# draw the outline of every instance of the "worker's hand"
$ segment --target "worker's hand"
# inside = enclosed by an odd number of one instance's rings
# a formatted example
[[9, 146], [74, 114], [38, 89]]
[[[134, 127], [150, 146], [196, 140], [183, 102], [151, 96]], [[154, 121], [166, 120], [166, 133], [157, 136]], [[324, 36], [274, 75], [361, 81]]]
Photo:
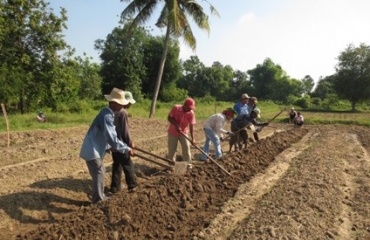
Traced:
[[229, 132], [228, 130], [227, 135], [231, 137], [232, 135], [233, 137], [234, 133], [230, 131]]
[[196, 146], [196, 142], [193, 138], [191, 142], [193, 146]]
[[268, 126], [270, 124], [267, 122], [262, 125], [264, 126]]
[[128, 152], [130, 156], [135, 156], [135, 153], [133, 148], [130, 148], [132, 149]]
[[223, 142], [226, 140], [222, 137], [220, 137], [220, 141]]
[[134, 143], [132, 141], [130, 145], [129, 144], [130, 148], [135, 149], [136, 147]]

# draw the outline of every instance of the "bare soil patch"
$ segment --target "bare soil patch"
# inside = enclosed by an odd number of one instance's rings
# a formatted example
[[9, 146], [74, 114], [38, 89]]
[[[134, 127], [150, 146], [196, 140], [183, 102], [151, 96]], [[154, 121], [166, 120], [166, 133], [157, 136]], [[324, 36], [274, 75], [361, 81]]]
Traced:
[[[0, 134], [0, 184], [0, 239], [370, 239], [370, 162], [368, 153], [370, 149], [370, 130], [364, 127], [350, 126], [305, 126], [301, 129], [295, 129], [289, 124], [273, 124], [261, 132], [262, 141], [250, 144], [247, 152], [233, 152], [218, 163], [233, 175], [226, 175], [216, 164], [199, 162], [183, 176], [177, 176], [164, 172], [158, 172], [161, 168], [139, 158], [133, 158], [140, 186], [135, 193], [129, 194], [125, 189], [108, 200], [96, 205], [90, 205], [87, 196], [90, 191], [90, 178], [83, 160], [79, 159], [78, 153], [88, 126], [53, 131], [11, 132], [11, 148], [6, 147], [5, 134]], [[167, 121], [131, 118], [130, 122], [135, 142], [138, 147], [162, 156], [167, 152]], [[196, 139], [201, 147], [204, 140], [202, 128], [203, 122], [199, 121], [196, 128]], [[111, 156], [104, 158], [107, 165], [106, 185], [109, 187]], [[197, 149], [193, 149], [194, 158], [200, 158]], [[223, 150], [228, 151], [228, 145], [224, 143]]]

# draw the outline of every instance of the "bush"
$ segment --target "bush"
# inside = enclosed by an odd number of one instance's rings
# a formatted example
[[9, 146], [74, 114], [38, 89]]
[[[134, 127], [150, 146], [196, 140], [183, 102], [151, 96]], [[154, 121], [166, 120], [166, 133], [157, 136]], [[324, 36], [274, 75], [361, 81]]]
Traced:
[[297, 99], [294, 104], [295, 105], [300, 107], [304, 109], [305, 109], [309, 108], [311, 104], [310, 102], [310, 98], [308, 97], [304, 97]]
[[188, 91], [184, 89], [180, 89], [173, 85], [169, 85], [171, 86], [166, 87], [161, 91], [160, 95], [160, 99], [165, 102], [178, 101], [182, 101], [187, 97]]
[[77, 113], [90, 112], [92, 109], [91, 104], [89, 103], [85, 100], [77, 100], [76, 102], [68, 104], [70, 105], [69, 110], [72, 113]]
[[208, 103], [206, 104], [214, 103], [216, 102], [216, 98], [214, 96], [208, 95], [203, 96], [205, 97], [199, 98], [198, 99], [199, 103]]
[[66, 103], [58, 102], [57, 102], [55, 107], [55, 111], [61, 113], [69, 112], [69, 107]]

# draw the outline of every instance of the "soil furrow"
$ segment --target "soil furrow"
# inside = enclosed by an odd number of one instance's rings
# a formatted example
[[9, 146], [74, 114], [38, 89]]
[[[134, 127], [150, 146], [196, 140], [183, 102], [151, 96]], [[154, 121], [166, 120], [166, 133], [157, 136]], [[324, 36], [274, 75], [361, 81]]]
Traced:
[[310, 144], [309, 142], [314, 135], [318, 135], [312, 131], [303, 137], [301, 141], [292, 145], [291, 147], [283, 151], [281, 154], [277, 155], [275, 161], [263, 172], [254, 177], [250, 182], [240, 185], [234, 197], [227, 202], [225, 204], [222, 208], [222, 212], [216, 216], [208, 227], [201, 232], [204, 239], [227, 239], [228, 235], [232, 232], [239, 222], [247, 217], [249, 213], [254, 211], [256, 204], [264, 194], [268, 193], [271, 189], [287, 171], [293, 158], [302, 153]]

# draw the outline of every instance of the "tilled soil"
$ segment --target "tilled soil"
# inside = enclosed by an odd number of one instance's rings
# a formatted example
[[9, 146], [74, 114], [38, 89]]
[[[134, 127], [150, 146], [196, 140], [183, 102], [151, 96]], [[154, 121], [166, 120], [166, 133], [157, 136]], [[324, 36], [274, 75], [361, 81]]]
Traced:
[[[176, 176], [167, 172], [157, 172], [163, 168], [134, 157], [136, 171], [140, 185], [135, 193], [130, 194], [125, 190], [96, 205], [89, 205], [87, 195], [90, 191], [90, 179], [84, 162], [78, 158], [78, 152], [87, 127], [61, 130], [24, 133], [14, 133], [10, 150], [3, 145], [0, 150], [5, 156], [0, 168], [0, 215], [1, 219], [0, 238], [31, 239], [370, 239], [370, 161], [368, 157], [370, 130], [364, 127], [322, 126], [305, 126], [296, 130], [287, 124], [274, 124], [261, 131], [261, 142], [250, 144], [248, 151], [233, 152], [217, 163], [229, 172], [231, 177], [213, 162], [207, 164], [194, 160], [194, 167], [183, 176]], [[130, 123], [135, 141], [138, 146], [154, 153], [165, 156], [167, 122], [147, 119], [132, 119]], [[204, 138], [202, 131], [202, 122], [198, 122], [196, 132], [196, 139], [200, 145]], [[195, 159], [200, 158], [197, 149], [192, 149]], [[110, 177], [107, 173], [105, 185], [109, 186]], [[108, 173], [111, 156], [107, 156]], [[227, 152], [228, 146], [224, 142], [223, 149]]]

